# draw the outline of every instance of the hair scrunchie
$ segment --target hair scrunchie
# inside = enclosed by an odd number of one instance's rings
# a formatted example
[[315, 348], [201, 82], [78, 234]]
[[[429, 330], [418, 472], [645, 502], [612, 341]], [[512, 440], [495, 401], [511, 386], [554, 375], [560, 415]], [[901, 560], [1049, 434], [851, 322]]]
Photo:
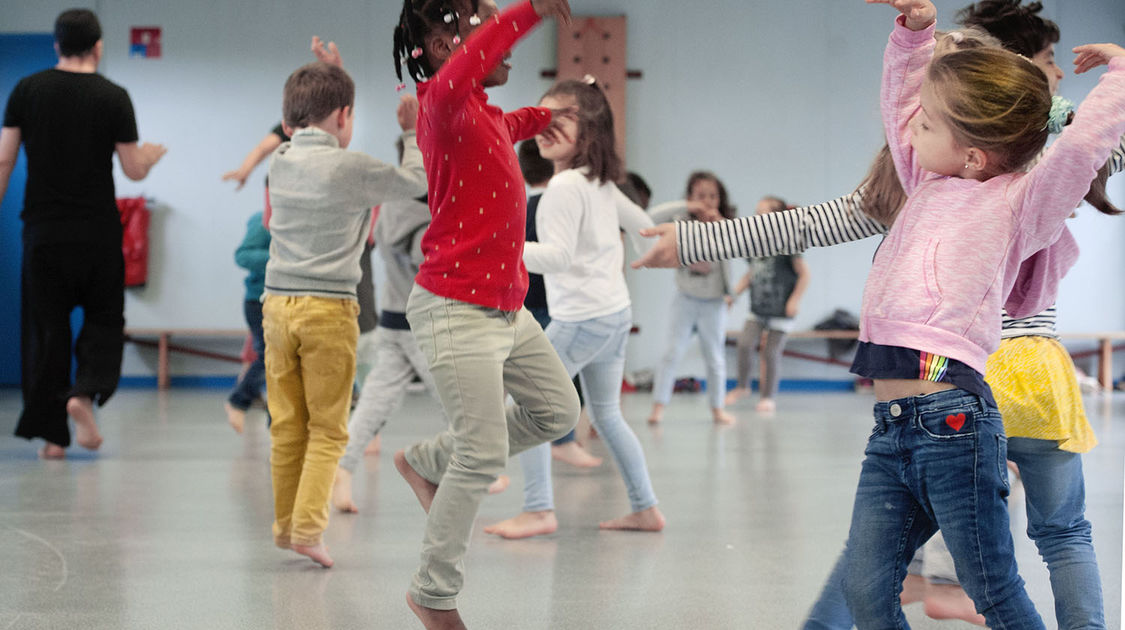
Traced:
[[1052, 103], [1046, 127], [1050, 134], [1057, 134], [1061, 132], [1069, 122], [1071, 114], [1073, 113], [1075, 108], [1073, 102], [1061, 96], [1052, 96]]

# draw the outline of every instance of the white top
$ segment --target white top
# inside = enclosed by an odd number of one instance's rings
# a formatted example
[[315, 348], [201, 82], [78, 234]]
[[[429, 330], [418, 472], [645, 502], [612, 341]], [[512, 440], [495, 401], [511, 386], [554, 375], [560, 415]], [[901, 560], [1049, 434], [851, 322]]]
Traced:
[[646, 252], [652, 243], [638, 234], [641, 229], [653, 226], [653, 222], [645, 212], [621, 193], [615, 184], [587, 180], [584, 170], [569, 169], [554, 175], [538, 204], [536, 223], [539, 242], [526, 242], [523, 259], [529, 272], [543, 274], [549, 311], [552, 319], [569, 322], [583, 321], [619, 312], [631, 304], [624, 276], [624, 250], [620, 233], [623, 229], [638, 253]]

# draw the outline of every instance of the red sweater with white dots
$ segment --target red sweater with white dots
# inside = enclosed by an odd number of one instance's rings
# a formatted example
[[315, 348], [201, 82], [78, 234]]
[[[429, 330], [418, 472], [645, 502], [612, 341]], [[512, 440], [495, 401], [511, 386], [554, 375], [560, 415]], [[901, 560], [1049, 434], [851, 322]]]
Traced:
[[510, 8], [481, 25], [447, 61], [430, 81], [419, 84], [418, 144], [422, 152], [428, 180], [432, 221], [421, 243], [425, 257], [415, 281], [424, 288], [437, 295], [500, 310], [515, 311], [522, 306], [529, 280], [522, 261], [526, 216], [525, 188], [513, 144], [541, 132], [551, 121], [550, 109], [528, 107], [507, 113], [489, 104], [482, 83], [511, 47], [541, 21], [529, 1]]

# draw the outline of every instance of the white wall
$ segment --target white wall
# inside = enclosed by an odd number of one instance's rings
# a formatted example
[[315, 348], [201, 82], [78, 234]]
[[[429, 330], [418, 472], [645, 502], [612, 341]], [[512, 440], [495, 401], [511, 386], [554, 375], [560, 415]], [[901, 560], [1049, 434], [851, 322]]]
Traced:
[[[241, 324], [242, 274], [231, 259], [248, 215], [260, 209], [264, 166], [254, 173], [243, 192], [218, 180], [279, 120], [281, 87], [288, 72], [311, 59], [307, 43], [312, 33], [338, 41], [358, 87], [355, 148], [393, 160], [395, 95], [390, 35], [402, 4], [394, 1], [340, 0], [326, 5], [292, 1], [178, 2], [170, 0], [101, 0], [94, 7], [103, 21], [107, 54], [101, 71], [131, 91], [143, 140], [167, 143], [170, 153], [142, 184], [118, 178], [119, 195], [145, 194], [160, 202], [154, 222], [150, 286], [128, 297], [127, 320], [130, 326], [237, 327]], [[881, 54], [894, 12], [885, 6], [866, 6], [859, 0], [718, 0], [687, 3], [670, 0], [570, 0], [576, 14], [629, 15], [628, 68], [643, 71], [644, 78], [628, 82], [628, 167], [646, 176], [658, 201], [680, 196], [687, 174], [698, 167], [717, 171], [743, 212], [750, 212], [760, 195], [775, 194], [804, 205], [847, 193], [857, 184], [881, 139], [877, 99]], [[1066, 331], [1116, 330], [1125, 327], [1125, 297], [1107, 270], [1125, 269], [1125, 219], [1105, 218], [1086, 208], [1072, 226], [1083, 248], [1083, 256], [1064, 284], [1060, 298], [1060, 328]], [[857, 312], [875, 240], [807, 253], [813, 277], [798, 323], [806, 329], [839, 306]], [[1125, 4], [1117, 0], [1046, 0], [1046, 15], [1061, 24], [1060, 65], [1068, 68], [1073, 45], [1094, 41], [1125, 42]], [[630, 347], [630, 370], [654, 366], [662, 353], [671, 290], [671, 271], [629, 272], [636, 319], [642, 330]], [[495, 103], [507, 108], [534, 103], [550, 83], [538, 71], [554, 66], [554, 24], [538, 29], [516, 49], [510, 84], [492, 92]], [[0, 0], [1, 31], [50, 32], [55, 15], [72, 4], [56, 0]], [[163, 26], [164, 59], [127, 58], [129, 26]], [[840, 378], [844, 371], [797, 362], [785, 367], [786, 375]], [[1060, 93], [1079, 102], [1097, 78], [1067, 76]], [[966, 0], [938, 1], [942, 26]], [[1111, 198], [1125, 205], [1125, 177], [1111, 180]], [[150, 366], [130, 353], [126, 374], [146, 373]], [[680, 373], [700, 373], [698, 352], [692, 350]], [[747, 309], [744, 299], [734, 306], [730, 328], [738, 327]], [[179, 368], [195, 373], [228, 367], [183, 362]], [[741, 274], [744, 264], [735, 261], [731, 271]]]

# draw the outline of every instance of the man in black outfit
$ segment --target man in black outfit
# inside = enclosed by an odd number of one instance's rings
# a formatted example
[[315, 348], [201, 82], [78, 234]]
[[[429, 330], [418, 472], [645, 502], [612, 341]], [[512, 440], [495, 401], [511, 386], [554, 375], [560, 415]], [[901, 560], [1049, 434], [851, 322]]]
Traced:
[[[124, 268], [121, 225], [115, 201], [112, 156], [116, 150], [126, 177], [139, 182], [167, 151], [162, 145], [139, 144], [133, 108], [128, 93], [96, 72], [103, 53], [100, 23], [92, 11], [76, 9], [63, 12], [55, 22], [57, 66], [22, 79], [10, 95], [0, 132], [0, 198], [4, 195], [22, 141], [28, 158], [28, 174], [23, 211], [23, 242], [21, 312], [22, 386], [24, 407], [15, 434], [28, 439], [43, 438], [47, 443], [39, 453], [46, 458], [62, 458], [70, 442], [67, 415], [76, 421], [76, 442], [90, 450], [98, 448], [102, 440], [94, 420], [93, 403], [104, 404], [116, 388], [120, 377], [124, 321]], [[70, 313], [77, 305], [84, 309], [84, 322], [73, 350], [78, 370], [72, 385]]]

